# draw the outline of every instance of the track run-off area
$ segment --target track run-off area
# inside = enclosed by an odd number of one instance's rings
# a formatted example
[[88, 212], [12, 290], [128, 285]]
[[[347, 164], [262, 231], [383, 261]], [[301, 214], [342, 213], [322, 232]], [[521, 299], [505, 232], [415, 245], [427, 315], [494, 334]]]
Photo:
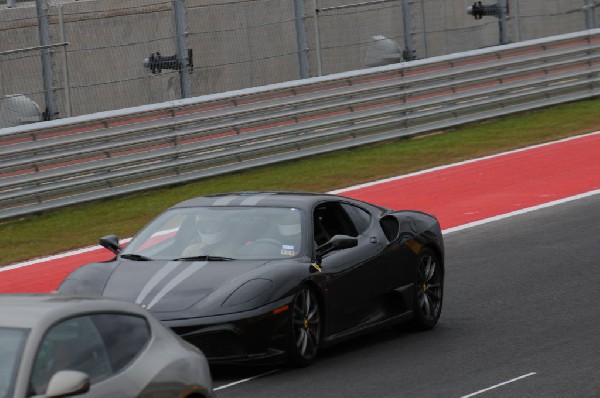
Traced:
[[[448, 232], [502, 217], [548, 205], [565, 199], [593, 193], [600, 188], [600, 131], [561, 140], [440, 167], [338, 190], [331, 193], [339, 194], [396, 209], [416, 209], [436, 215], [444, 231]], [[48, 292], [54, 290], [71, 271], [89, 262], [109, 260], [113, 255], [98, 245], [56, 255], [10, 265], [0, 268], [0, 293], [13, 292]]]
[[[446, 296], [440, 324], [432, 332], [414, 333], [394, 329], [377, 332], [334, 347], [324, 352], [313, 366], [303, 369], [214, 369], [215, 386], [219, 397], [299, 396], [470, 397], [600, 396], [600, 382], [595, 372], [600, 365], [597, 349], [600, 319], [595, 301], [600, 266], [600, 131], [566, 139], [339, 190], [333, 192], [396, 209], [416, 209], [434, 214], [440, 219], [446, 238]], [[70, 271], [88, 262], [109, 259], [112, 254], [97, 246], [41, 259], [33, 260], [0, 268], [0, 292], [51, 292]]]

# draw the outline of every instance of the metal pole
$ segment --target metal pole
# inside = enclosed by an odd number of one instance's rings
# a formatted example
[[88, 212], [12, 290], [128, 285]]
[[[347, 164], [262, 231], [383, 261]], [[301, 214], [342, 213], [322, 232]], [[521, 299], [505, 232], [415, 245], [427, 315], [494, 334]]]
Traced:
[[[66, 116], [71, 118], [72, 114], [72, 109], [70, 95], [70, 85], [68, 69], [67, 54], [67, 46], [65, 45], [62, 49], [62, 61], [64, 93], [65, 97], [65, 102]], [[58, 18], [59, 24], [60, 38], [61, 42], [65, 42], [65, 36], [63, 18], [63, 5], [62, 0], [57, 4], [58, 10]]]
[[520, 20], [520, 0], [514, 0], [515, 2], [515, 9], [516, 7], [515, 15], [516, 13], [515, 22], [515, 29], [517, 38], [517, 42], [521, 42]]
[[321, 46], [320, 39], [319, 26], [318, 15], [320, 11], [318, 7], [318, 0], [313, 0], [313, 5], [315, 12], [314, 28], [315, 34], [316, 61], [317, 63], [317, 76], [321, 76], [322, 74]]
[[300, 74], [300, 79], [305, 79], [309, 77], [309, 73], [307, 53], [307, 40], [305, 28], [304, 19], [303, 0], [294, 0], [295, 17], [296, 39], [297, 43], [299, 68]]
[[[43, 48], [41, 52], [42, 67], [45, 104], [46, 108], [44, 113], [46, 120], [52, 120], [58, 116], [58, 111], [55, 98], [53, 84], [54, 79], [53, 75], [51, 53], [49, 48]], [[47, 0], [36, 0], [36, 8], [38, 19], [38, 26], [40, 45], [43, 46], [49, 46], [51, 41], [50, 39], [48, 15], [48, 7]]]
[[428, 57], [427, 33], [426, 24], [425, 11], [424, 4], [424, 0], [420, 0], [421, 12], [421, 22], [423, 33], [423, 50], [424, 52], [423, 57], [426, 58]]
[[416, 59], [415, 52], [414, 44], [410, 28], [412, 24], [412, 19], [410, 13], [410, 7], [409, 0], [402, 0], [403, 25], [403, 29], [404, 41], [405, 48], [403, 51], [403, 55], [404, 61], [408, 61]]
[[508, 15], [508, 0], [498, 0], [499, 12], [499, 22], [500, 40], [500, 44], [509, 44], [509, 38]]
[[188, 64], [189, 64], [187, 48], [185, 37], [185, 15], [184, 0], [173, 0], [174, 14], [176, 27], [177, 49], [177, 60], [181, 68], [179, 72], [180, 74], [181, 96], [183, 98], [187, 98], [191, 97], [191, 82]]
[[585, 9], [586, 23], [586, 29], [595, 29], [596, 27], [596, 23], [594, 7], [594, 0], [585, 0], [584, 11]]

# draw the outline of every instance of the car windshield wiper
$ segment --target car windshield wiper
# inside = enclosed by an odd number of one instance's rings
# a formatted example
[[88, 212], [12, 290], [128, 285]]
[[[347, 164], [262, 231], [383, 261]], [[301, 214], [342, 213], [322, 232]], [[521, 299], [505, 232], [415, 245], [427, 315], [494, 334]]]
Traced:
[[136, 254], [124, 254], [120, 256], [122, 257], [121, 258], [127, 259], [135, 261], [152, 261], [152, 259], [142, 255]]
[[233, 258], [226, 257], [207, 255], [202, 255], [200, 256], [183, 257], [172, 260], [174, 261], [229, 261], [236, 260]]

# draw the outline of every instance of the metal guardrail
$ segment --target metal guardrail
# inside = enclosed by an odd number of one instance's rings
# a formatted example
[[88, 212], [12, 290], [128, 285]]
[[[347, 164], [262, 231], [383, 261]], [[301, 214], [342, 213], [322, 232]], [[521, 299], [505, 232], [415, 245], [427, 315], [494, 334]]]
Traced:
[[352, 72], [165, 103], [96, 114], [0, 130], [0, 219], [6, 219], [99, 199], [192, 181], [202, 178], [399, 137], [408, 137], [465, 123], [546, 106], [600, 95], [600, 29], [578, 33]]

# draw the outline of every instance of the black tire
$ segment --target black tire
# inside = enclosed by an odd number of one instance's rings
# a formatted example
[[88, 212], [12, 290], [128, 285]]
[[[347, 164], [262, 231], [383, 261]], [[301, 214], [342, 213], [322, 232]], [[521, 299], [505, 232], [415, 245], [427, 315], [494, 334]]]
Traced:
[[315, 359], [318, 353], [321, 335], [321, 311], [318, 299], [314, 291], [307, 286], [303, 286], [296, 295], [292, 303], [290, 325], [288, 349], [289, 363], [295, 367], [304, 367], [310, 365]]
[[417, 279], [414, 290], [413, 313], [413, 326], [418, 330], [429, 330], [435, 327], [441, 314], [443, 297], [444, 275], [443, 266], [437, 254], [432, 250], [428, 248], [424, 248], [419, 255], [417, 266]]

